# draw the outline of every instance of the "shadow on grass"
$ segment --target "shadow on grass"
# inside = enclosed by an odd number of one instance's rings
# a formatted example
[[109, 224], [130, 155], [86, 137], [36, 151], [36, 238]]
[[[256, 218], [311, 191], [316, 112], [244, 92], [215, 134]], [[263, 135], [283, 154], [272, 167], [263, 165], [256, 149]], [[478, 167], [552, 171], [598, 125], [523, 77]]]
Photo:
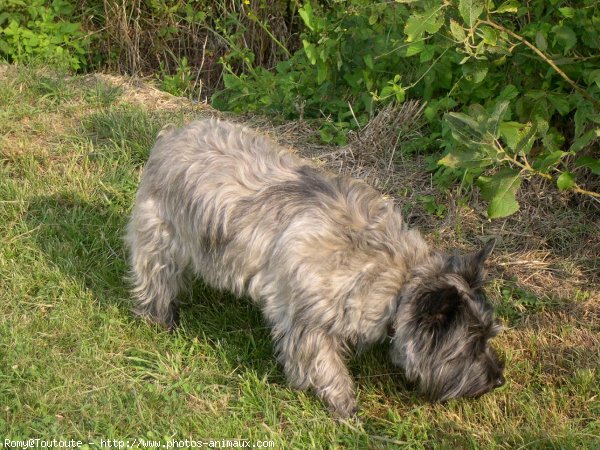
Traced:
[[115, 207], [106, 202], [90, 203], [71, 192], [64, 192], [58, 195], [31, 197], [26, 217], [29, 227], [39, 229], [35, 235], [38, 246], [46, 256], [49, 263], [58, 267], [68, 279], [80, 284], [91, 291], [100, 303], [116, 303], [120, 306], [125, 306], [126, 289], [122, 281], [126, 268], [123, 247], [120, 236], [126, 221]]
[[[121, 206], [114, 206], [106, 202], [91, 203], [71, 192], [64, 192], [59, 195], [34, 197], [30, 202], [26, 218], [31, 229], [37, 228], [36, 243], [46, 256], [49, 263], [58, 267], [66, 278], [90, 291], [100, 304], [116, 304], [124, 315], [129, 315], [130, 301], [125, 277], [127, 269], [126, 252], [122, 238], [127, 221]], [[214, 341], [226, 339], [240, 344], [240, 354], [231, 356], [234, 360], [249, 361], [240, 355], [253, 355], [250, 361], [254, 361], [259, 354], [262, 364], [272, 353], [268, 330], [257, 308], [244, 299], [237, 299], [227, 294], [214, 291], [195, 280], [188, 292], [182, 295], [181, 304], [182, 328], [191, 335], [203, 336]], [[259, 368], [261, 364], [253, 364], [253, 368]]]

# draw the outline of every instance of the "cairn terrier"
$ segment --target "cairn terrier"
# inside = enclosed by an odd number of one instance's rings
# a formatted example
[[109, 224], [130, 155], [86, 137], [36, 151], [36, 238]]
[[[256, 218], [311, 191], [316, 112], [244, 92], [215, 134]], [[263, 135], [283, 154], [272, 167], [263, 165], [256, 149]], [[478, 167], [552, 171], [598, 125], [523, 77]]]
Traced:
[[278, 358], [291, 385], [301, 389], [312, 388], [337, 416], [345, 417], [357, 411], [354, 383], [345, 363], [351, 348], [366, 346], [386, 338], [389, 325], [394, 331], [391, 348], [391, 361], [404, 369], [407, 380], [414, 381], [431, 400], [440, 401], [461, 396], [478, 396], [503, 384], [503, 366], [488, 342], [500, 331], [483, 291], [483, 264], [491, 249], [491, 244], [474, 254], [448, 256], [431, 249], [417, 231], [407, 227], [393, 203], [362, 181], [324, 173], [267, 138], [234, 124], [212, 119], [194, 122], [180, 129], [161, 132], [143, 172], [126, 237], [130, 253], [131, 278], [138, 315], [171, 328], [176, 318], [176, 298], [187, 270], [199, 276], [210, 286], [253, 299], [272, 327]]

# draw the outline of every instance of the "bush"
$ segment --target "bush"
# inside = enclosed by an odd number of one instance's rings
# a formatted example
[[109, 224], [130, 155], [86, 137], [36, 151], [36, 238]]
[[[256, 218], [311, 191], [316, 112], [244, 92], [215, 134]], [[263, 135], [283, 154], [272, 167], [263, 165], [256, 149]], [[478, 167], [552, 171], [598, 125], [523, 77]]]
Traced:
[[260, 111], [282, 114], [287, 117], [328, 118], [320, 133], [324, 141], [342, 143], [347, 130], [366, 124], [377, 105], [393, 99], [401, 103], [405, 97], [405, 89], [401, 83], [417, 67], [413, 60], [405, 67], [399, 68], [397, 46], [403, 42], [403, 23], [408, 11], [403, 5], [378, 4], [371, 2], [352, 0], [343, 4], [313, 6], [307, 2], [298, 12], [305, 25], [305, 32], [301, 35], [302, 48], [288, 60], [279, 63], [274, 72], [248, 65], [242, 73], [236, 73], [225, 64], [224, 90], [212, 98], [216, 107], [238, 111]]
[[36, 59], [77, 70], [86, 67], [89, 40], [85, 34], [80, 23], [76, 22], [70, 22], [67, 18], [72, 17], [75, 7], [72, 2], [65, 0], [54, 0], [50, 2], [43, 0], [31, 0], [27, 2], [20, 0], [3, 0], [3, 9], [0, 15], [0, 55], [12, 62], [24, 62]]
[[436, 178], [441, 184], [458, 177], [467, 185], [478, 184], [489, 203], [489, 217], [503, 217], [518, 210], [516, 194], [523, 179], [533, 176], [541, 176], [555, 183], [559, 189], [598, 196], [580, 186], [579, 182], [600, 173], [600, 162], [591, 151], [600, 134], [600, 58], [600, 7], [593, 0], [585, 0], [576, 8], [560, 1], [533, 0], [525, 7], [515, 0], [509, 0], [498, 5], [480, 0], [461, 0], [450, 2], [375, 3], [364, 0], [349, 0], [343, 3], [323, 2], [319, 5], [308, 1], [298, 12], [306, 27], [301, 37], [303, 47], [271, 72], [247, 63], [242, 72], [235, 72], [225, 63], [224, 90], [213, 98], [216, 107], [238, 111], [278, 112], [288, 117], [327, 118], [320, 133], [324, 141], [342, 143], [347, 131], [364, 125], [380, 105], [390, 101], [401, 102], [408, 97], [425, 99], [428, 103], [425, 114], [432, 127], [428, 146], [444, 148], [445, 155], [439, 162]]

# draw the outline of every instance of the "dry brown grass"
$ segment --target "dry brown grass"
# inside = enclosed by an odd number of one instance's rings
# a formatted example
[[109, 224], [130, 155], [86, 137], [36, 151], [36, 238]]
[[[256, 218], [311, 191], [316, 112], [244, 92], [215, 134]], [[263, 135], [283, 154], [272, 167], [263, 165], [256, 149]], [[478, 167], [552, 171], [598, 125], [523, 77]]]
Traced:
[[[105, 38], [99, 43], [101, 52], [112, 57], [107, 58], [113, 71], [134, 75], [160, 73], [164, 75], [176, 73], [182, 59], [186, 57], [194, 78], [190, 92], [201, 92], [201, 98], [207, 98], [221, 82], [222, 70], [219, 59], [231, 53], [247, 49], [254, 55], [254, 65], [262, 67], [272, 67], [286, 55], [280, 44], [293, 52], [296, 43], [294, 37], [298, 19], [291, 9], [296, 8], [295, 4], [277, 0], [252, 0], [247, 3], [230, 0], [209, 1], [201, 8], [206, 14], [188, 18], [185, 3], [177, 4], [158, 2], [103, 0], [103, 13], [96, 24], [91, 20], [87, 28], [101, 27]], [[234, 69], [243, 70], [239, 58], [233, 63], [238, 65]]]
[[153, 110], [167, 111], [192, 110], [196, 108], [200, 109], [206, 106], [205, 102], [195, 103], [185, 98], [172, 95], [155, 87], [150, 78], [138, 76], [127, 77], [98, 72], [87, 75], [82, 78], [83, 82], [91, 86], [98, 84], [102, 84], [109, 85], [121, 91], [121, 92], [115, 104], [124, 103], [140, 106]]
[[[363, 179], [385, 194], [397, 193], [398, 189], [405, 190], [401, 180], [408, 174], [401, 171], [410, 171], [417, 168], [409, 162], [405, 164], [405, 159], [402, 153], [403, 145], [420, 136], [424, 123], [421, 116], [425, 105], [413, 100], [400, 105], [392, 103], [383, 108], [362, 128], [350, 134], [348, 145], [338, 148], [330, 146], [315, 144], [313, 137], [318, 136], [318, 131], [302, 121], [277, 126], [270, 132], [280, 141], [296, 147], [303, 156], [314, 159], [328, 170], [352, 177]], [[414, 170], [413, 176], [423, 171]]]

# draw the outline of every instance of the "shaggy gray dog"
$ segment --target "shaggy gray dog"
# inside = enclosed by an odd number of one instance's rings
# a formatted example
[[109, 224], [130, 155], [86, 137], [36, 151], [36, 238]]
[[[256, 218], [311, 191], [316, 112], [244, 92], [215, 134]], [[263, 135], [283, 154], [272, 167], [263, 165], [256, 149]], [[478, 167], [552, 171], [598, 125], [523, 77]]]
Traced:
[[171, 328], [176, 316], [175, 302], [186, 270], [196, 274], [213, 287], [251, 298], [261, 309], [271, 325], [278, 356], [289, 382], [300, 389], [313, 388], [337, 416], [346, 417], [357, 409], [353, 380], [344, 362], [351, 346], [363, 347], [385, 338], [390, 324], [395, 331], [391, 350], [392, 362], [404, 368], [407, 378], [416, 382], [433, 401], [462, 396], [477, 396], [503, 383], [502, 366], [488, 342], [499, 330], [482, 290], [483, 263], [492, 246], [469, 256], [445, 256], [430, 249], [417, 230], [408, 229], [392, 203], [362, 181], [323, 173], [269, 139], [234, 124], [213, 120], [202, 120], [180, 129], [161, 132], [144, 171], [127, 233], [136, 314]]

